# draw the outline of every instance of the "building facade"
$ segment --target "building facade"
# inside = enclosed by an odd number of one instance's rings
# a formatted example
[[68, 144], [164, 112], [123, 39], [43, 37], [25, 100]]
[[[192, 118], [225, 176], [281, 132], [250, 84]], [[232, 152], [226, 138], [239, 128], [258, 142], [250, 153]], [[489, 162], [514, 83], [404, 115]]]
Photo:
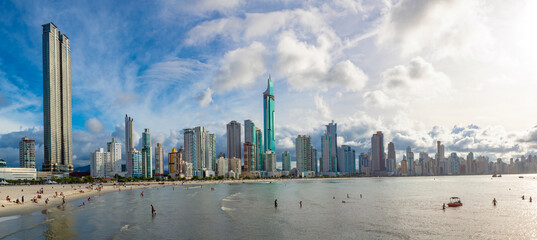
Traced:
[[60, 172], [73, 172], [72, 133], [71, 89], [71, 75], [70, 42], [67, 36], [61, 33], [53, 23], [43, 24], [43, 33], [42, 37], [43, 43], [43, 103], [44, 125], [44, 163], [42, 167], [43, 171]]
[[378, 133], [372, 135], [371, 142], [372, 145], [371, 150], [371, 160], [372, 170], [374, 174], [380, 174], [380, 172], [384, 172], [386, 171], [385, 162], [385, 157], [383, 139], [383, 135], [381, 131], [376, 132]]
[[268, 81], [268, 85], [266, 90], [263, 94], [264, 112], [264, 151], [262, 152], [266, 152], [269, 150], [275, 154], [275, 146], [274, 123], [274, 115], [275, 111], [274, 106], [274, 101], [273, 84], [272, 80], [269, 75]]
[[254, 143], [250, 142], [245, 142], [244, 145], [244, 171], [247, 172], [251, 172], [256, 171], [256, 151]]
[[227, 154], [228, 158], [230, 158], [235, 157], [240, 159], [242, 158], [241, 147], [241, 125], [239, 122], [235, 121], [231, 121], [231, 122], [227, 124]]
[[152, 178], [153, 174], [152, 169], [153, 169], [152, 158], [151, 139], [151, 135], [150, 131], [147, 127], [142, 134], [142, 169], [143, 167], [142, 172], [143, 177], [148, 178]]
[[111, 156], [110, 152], [105, 152], [103, 148], [100, 148], [94, 152], [90, 153], [90, 172], [91, 176], [97, 178], [112, 177], [111, 174], [110, 170]]
[[20, 167], [23, 168], [34, 168], [36, 167], [35, 162], [35, 140], [32, 140], [27, 137], [23, 137], [19, 143], [19, 157]]
[[164, 151], [160, 143], [157, 143], [156, 147], [154, 148], [155, 162], [155, 175], [160, 175], [164, 174]]
[[127, 115], [125, 115], [125, 144], [126, 164], [127, 176], [132, 176], [133, 172], [134, 163], [132, 162], [133, 158], [131, 154], [134, 150], [133, 135], [133, 118], [132, 118]]
[[296, 145], [295, 143], [296, 151], [296, 167], [299, 172], [311, 171], [312, 153], [311, 137], [310, 136], [302, 135], [298, 135], [296, 139]]
[[290, 172], [291, 170], [291, 153], [290, 155], [289, 151], [284, 151], [282, 154], [282, 171], [286, 171]]
[[123, 172], [122, 171], [121, 167], [122, 163], [122, 159], [121, 142], [117, 141], [117, 139], [116, 138], [112, 138], [111, 142], [107, 142], [107, 150], [110, 154], [110, 166], [108, 167], [110, 172], [114, 175], [117, 173]]

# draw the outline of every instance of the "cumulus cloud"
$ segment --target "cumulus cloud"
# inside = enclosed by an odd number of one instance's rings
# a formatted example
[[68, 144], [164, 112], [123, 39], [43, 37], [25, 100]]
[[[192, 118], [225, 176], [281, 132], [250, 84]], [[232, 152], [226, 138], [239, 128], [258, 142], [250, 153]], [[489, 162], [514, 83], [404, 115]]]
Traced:
[[330, 119], [331, 115], [331, 113], [330, 109], [325, 102], [322, 96], [316, 95], [314, 98], [315, 105], [318, 112], [322, 117], [326, 119]]
[[425, 51], [436, 57], [441, 57], [457, 55], [469, 55], [478, 48], [491, 42], [490, 30], [486, 27], [482, 3], [478, 1], [452, 0], [403, 0], [393, 6], [389, 6], [384, 16], [378, 32], [377, 41], [378, 45], [388, 47], [397, 46], [402, 55], [409, 55]]
[[253, 85], [258, 77], [266, 72], [264, 56], [266, 50], [263, 44], [255, 42], [247, 47], [237, 49], [227, 52], [221, 61], [219, 70], [214, 80], [214, 89], [219, 92], [220, 92], [236, 88], [246, 88]]
[[101, 121], [100, 121], [96, 118], [89, 118], [85, 123], [85, 127], [92, 133], [99, 133], [103, 131], [104, 129], [104, 127]]
[[207, 106], [213, 101], [212, 97], [213, 91], [210, 89], [212, 88], [208, 88], [206, 89], [198, 95], [197, 100], [200, 105], [200, 106], [204, 107]]

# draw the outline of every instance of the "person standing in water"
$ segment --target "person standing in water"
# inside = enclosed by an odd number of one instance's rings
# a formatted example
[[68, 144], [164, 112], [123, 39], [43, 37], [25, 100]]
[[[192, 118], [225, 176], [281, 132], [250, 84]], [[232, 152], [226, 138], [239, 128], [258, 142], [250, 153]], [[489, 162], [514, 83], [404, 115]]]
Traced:
[[302, 208], [302, 201], [299, 202], [300, 208]]
[[495, 198], [494, 197], [493, 201], [492, 201], [494, 206], [496, 206], [497, 202]]
[[142, 190], [141, 195], [142, 198], [144, 195]]
[[278, 203], [276, 198], [274, 202], [274, 207], [277, 208], [278, 207]]
[[445, 203], [443, 203], [443, 208], [442, 206], [443, 210], [445, 210], [446, 206], [445, 208]]
[[152, 211], [151, 209], [152, 213], [152, 216], [155, 216], [156, 215], [156, 211], [153, 205], [151, 203], [151, 207]]

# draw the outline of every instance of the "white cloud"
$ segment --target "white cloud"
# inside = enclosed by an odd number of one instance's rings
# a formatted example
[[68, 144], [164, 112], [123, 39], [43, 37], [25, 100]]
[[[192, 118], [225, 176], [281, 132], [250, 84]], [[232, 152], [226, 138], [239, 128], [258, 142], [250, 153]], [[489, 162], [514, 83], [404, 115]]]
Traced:
[[197, 99], [200, 105], [200, 106], [204, 107], [208, 105], [213, 101], [212, 97], [213, 91], [210, 89], [212, 88], [208, 88], [206, 89], [198, 95]]
[[90, 118], [85, 122], [85, 126], [90, 132], [94, 134], [102, 132], [104, 129], [104, 127], [101, 121], [100, 121], [96, 118]]
[[252, 86], [257, 78], [266, 72], [264, 56], [266, 50], [263, 44], [254, 41], [250, 46], [233, 50], [226, 53], [222, 60], [221, 59], [220, 67], [217, 74], [214, 79], [214, 88], [218, 93], [236, 88], [247, 88]]
[[491, 43], [490, 31], [485, 24], [483, 1], [449, 0], [402, 0], [393, 6], [389, 6], [387, 10], [379, 30], [377, 41], [379, 46], [387, 48], [398, 47], [402, 55], [406, 56], [425, 51], [436, 57], [441, 57], [459, 55], [472, 55], [472, 53], [483, 46]]
[[314, 98], [315, 105], [318, 112], [322, 117], [326, 119], [330, 119], [331, 117], [331, 113], [330, 109], [324, 101], [324, 100], [322, 96], [316, 95]]
[[329, 84], [334, 85], [346, 86], [346, 89], [352, 91], [357, 91], [362, 89], [366, 84], [368, 80], [368, 76], [359, 68], [353, 64], [349, 59], [344, 61], [340, 62], [331, 68], [326, 77]]

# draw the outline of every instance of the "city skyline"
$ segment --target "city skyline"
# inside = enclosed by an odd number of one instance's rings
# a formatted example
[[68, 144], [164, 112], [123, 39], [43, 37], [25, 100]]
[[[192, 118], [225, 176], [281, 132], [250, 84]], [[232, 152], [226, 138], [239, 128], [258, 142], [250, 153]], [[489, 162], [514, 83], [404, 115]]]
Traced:
[[[294, 140], [298, 134], [312, 136], [312, 145], [320, 150], [324, 125], [332, 120], [338, 123], [338, 145], [349, 145], [358, 153], [367, 151], [371, 134], [381, 130], [385, 136], [385, 142], [394, 141], [397, 155], [402, 156], [407, 146], [433, 154], [436, 141], [443, 141], [447, 152], [485, 154], [492, 159], [513, 157], [535, 153], [537, 130], [531, 110], [535, 73], [524, 62], [532, 62], [534, 47], [525, 42], [517, 42], [511, 46], [503, 36], [525, 36], [525, 31], [498, 26], [498, 21], [507, 20], [500, 13], [510, 10], [518, 10], [521, 17], [508, 22], [507, 26], [526, 27], [532, 18], [530, 11], [535, 4], [522, 2], [515, 4], [495, 3], [485, 10], [474, 4], [462, 1], [421, 3], [419, 8], [409, 0], [391, 4], [364, 2], [343, 6], [336, 3], [291, 3], [287, 5], [247, 6], [239, 1], [229, 5], [209, 5], [202, 1], [184, 9], [199, 9], [178, 19], [174, 13], [183, 12], [171, 3], [149, 3], [126, 7], [121, 15], [112, 14], [113, 3], [97, 4], [58, 2], [50, 4], [38, 2], [33, 6], [7, 1], [2, 3], [6, 23], [2, 33], [13, 37], [2, 39], [0, 61], [0, 123], [0, 158], [6, 159], [9, 165], [18, 165], [18, 142], [24, 135], [36, 140], [36, 165], [41, 167], [44, 157], [42, 88], [42, 84], [41, 25], [51, 21], [70, 37], [71, 49], [73, 99], [73, 161], [76, 166], [88, 165], [90, 153], [101, 147], [114, 136], [124, 143], [122, 116], [127, 113], [137, 120], [133, 134], [135, 148], [141, 150], [141, 134], [144, 128], [151, 129], [154, 143], [160, 142], [166, 151], [183, 145], [182, 129], [191, 126], [204, 126], [215, 135], [217, 152], [226, 152], [225, 124], [233, 120], [240, 122], [250, 118], [260, 129], [263, 124], [262, 105], [258, 98], [270, 73], [274, 81], [275, 107], [278, 112], [275, 121], [275, 143], [279, 160], [283, 151], [290, 151], [294, 155]], [[159, 22], [158, 34], [158, 48], [148, 42], [157, 39], [153, 34], [144, 35], [147, 39], [138, 44], [133, 41], [131, 32], [142, 32], [155, 26]], [[140, 8], [152, 9], [159, 14], [147, 15], [149, 22], [139, 24], [132, 19]], [[440, 3], [448, 14], [446, 19], [440, 19], [434, 12]], [[97, 17], [83, 10], [95, 7], [101, 9], [103, 16]], [[340, 22], [345, 19], [356, 21], [356, 29]], [[499, 18], [489, 22], [473, 16], [495, 16]], [[449, 34], [452, 27], [467, 33], [456, 36]], [[484, 66], [495, 66], [494, 71], [486, 72]], [[103, 41], [103, 33], [115, 41]], [[441, 27], [432, 27], [437, 22], [446, 23]], [[512, 55], [508, 52], [523, 52], [528, 54]], [[417, 33], [430, 32], [426, 38]], [[214, 30], [219, 24], [224, 27], [220, 31]], [[181, 34], [169, 29], [183, 29]], [[446, 43], [439, 40], [445, 38], [453, 40]], [[188, 112], [193, 118], [182, 117]], [[273, 19], [283, 19], [281, 24]], [[19, 18], [27, 21], [14, 22]]]

